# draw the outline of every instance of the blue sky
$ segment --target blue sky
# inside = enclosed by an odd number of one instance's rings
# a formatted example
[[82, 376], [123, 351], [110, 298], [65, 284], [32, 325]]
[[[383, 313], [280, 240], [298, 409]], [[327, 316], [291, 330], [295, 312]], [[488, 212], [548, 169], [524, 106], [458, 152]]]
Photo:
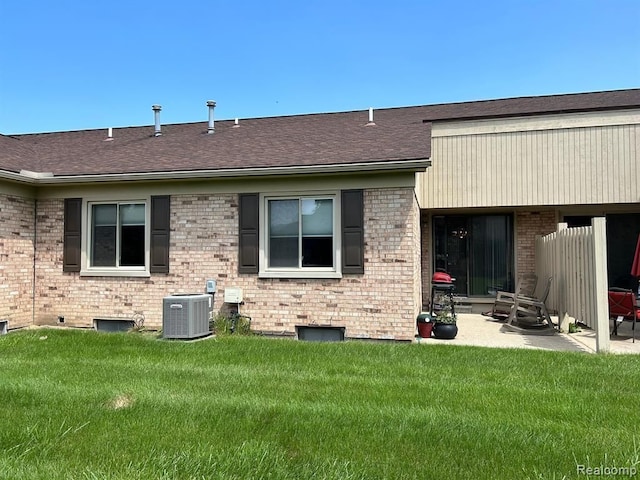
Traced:
[[145, 125], [153, 124], [152, 104], [162, 104], [162, 123], [207, 121], [206, 99], [217, 100], [216, 119], [227, 119], [349, 110], [640, 87], [640, 0], [381, 1], [317, 0], [284, 1], [212, 0], [152, 1], [0, 0], [0, 133], [7, 134]]

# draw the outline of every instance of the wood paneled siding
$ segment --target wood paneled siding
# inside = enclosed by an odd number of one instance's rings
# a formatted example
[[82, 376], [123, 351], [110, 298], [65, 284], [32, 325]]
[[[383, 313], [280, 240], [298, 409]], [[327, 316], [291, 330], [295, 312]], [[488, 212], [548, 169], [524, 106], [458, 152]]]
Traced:
[[579, 122], [568, 115], [543, 121], [539, 118], [533, 119], [499, 120], [476, 122], [434, 123], [432, 133], [432, 167], [423, 173], [418, 173], [418, 197], [421, 208], [450, 208], [512, 206], [539, 206], [626, 203], [640, 202], [640, 111], [619, 113], [617, 123], [611, 114], [598, 124], [597, 114], [580, 118]]

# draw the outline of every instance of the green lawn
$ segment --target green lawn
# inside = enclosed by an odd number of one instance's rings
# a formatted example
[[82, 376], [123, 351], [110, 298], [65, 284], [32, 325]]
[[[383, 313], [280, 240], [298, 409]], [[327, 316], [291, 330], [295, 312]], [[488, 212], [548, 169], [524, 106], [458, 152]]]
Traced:
[[149, 335], [47, 329], [17, 332], [0, 337], [0, 479], [360, 479], [537, 479], [592, 478], [578, 472], [578, 467], [640, 468], [640, 356], [599, 356], [576, 353], [489, 349], [443, 345], [344, 343], [310, 343], [254, 337], [226, 337], [197, 342], [163, 341]]

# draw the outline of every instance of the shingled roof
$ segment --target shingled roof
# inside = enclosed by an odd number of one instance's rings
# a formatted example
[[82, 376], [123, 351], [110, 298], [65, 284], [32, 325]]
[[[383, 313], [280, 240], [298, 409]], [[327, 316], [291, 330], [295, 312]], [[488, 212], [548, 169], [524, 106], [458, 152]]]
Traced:
[[417, 161], [424, 168], [426, 159], [430, 157], [430, 122], [636, 108], [640, 107], [640, 89], [491, 100], [375, 110], [374, 125], [368, 125], [368, 111], [360, 111], [246, 119], [242, 119], [236, 127], [233, 121], [216, 121], [214, 134], [207, 134], [207, 122], [162, 125], [162, 136], [154, 136], [154, 126], [113, 128], [113, 139], [107, 140], [107, 129], [6, 136], [0, 135], [0, 170], [7, 172], [31, 171], [71, 177], [204, 171], [215, 177], [217, 172], [232, 171], [238, 175], [259, 169], [266, 172], [286, 168], [352, 166], [393, 164], [394, 168]]
[[24, 141], [20, 138], [0, 135], [0, 169], [17, 172], [22, 169], [33, 170], [36, 165], [36, 154], [29, 142]]
[[487, 118], [526, 117], [525, 116], [549, 114], [576, 113], [590, 111], [622, 110], [640, 107], [640, 89], [628, 89], [611, 91], [557, 95], [524, 97], [432, 105], [424, 107], [424, 122], [469, 120]]
[[25, 169], [62, 175], [85, 175], [208, 170], [209, 171], [304, 166], [321, 166], [427, 159], [430, 154], [430, 127], [423, 124], [421, 115], [413, 116], [400, 109], [375, 112], [375, 125], [368, 125], [368, 111], [276, 117], [241, 120], [236, 127], [233, 121], [216, 121], [214, 134], [207, 134], [207, 122], [162, 125], [162, 136], [154, 136], [154, 127], [133, 127], [113, 129], [113, 140], [107, 140], [107, 129], [21, 135], [3, 139], [3, 144], [14, 144], [11, 154], [0, 158], [0, 168], [18, 171], [20, 157], [24, 158]]

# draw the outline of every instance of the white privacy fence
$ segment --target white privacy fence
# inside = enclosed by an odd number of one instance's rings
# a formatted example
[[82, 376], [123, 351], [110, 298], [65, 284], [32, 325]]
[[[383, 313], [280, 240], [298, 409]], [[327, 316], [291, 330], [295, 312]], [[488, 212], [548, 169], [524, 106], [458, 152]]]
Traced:
[[568, 228], [565, 222], [558, 225], [558, 231], [536, 239], [536, 273], [541, 282], [552, 276], [551, 288], [546, 304], [548, 309], [558, 311], [559, 325], [566, 329], [569, 317], [586, 325], [596, 331], [596, 347], [598, 351], [609, 351], [608, 291], [606, 268], [607, 262], [606, 239], [606, 224], [604, 218], [594, 218], [591, 226]]

